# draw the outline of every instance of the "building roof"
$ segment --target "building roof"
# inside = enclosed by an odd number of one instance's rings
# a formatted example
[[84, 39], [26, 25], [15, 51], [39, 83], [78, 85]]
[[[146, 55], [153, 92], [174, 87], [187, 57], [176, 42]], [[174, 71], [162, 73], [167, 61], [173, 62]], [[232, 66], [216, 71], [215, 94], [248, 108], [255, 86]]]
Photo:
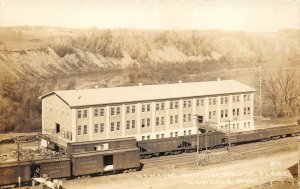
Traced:
[[234, 80], [221, 80], [219, 81], [196, 82], [184, 83], [165, 84], [153, 85], [131, 86], [124, 87], [104, 88], [90, 89], [74, 90], [54, 91], [44, 95], [40, 98], [44, 98], [51, 94], [55, 94], [59, 97], [71, 107], [87, 106], [96, 105], [107, 104], [132, 102], [145, 101], [168, 99], [173, 99], [189, 97], [195, 97], [237, 93], [252, 92], [256, 90], [246, 85]]

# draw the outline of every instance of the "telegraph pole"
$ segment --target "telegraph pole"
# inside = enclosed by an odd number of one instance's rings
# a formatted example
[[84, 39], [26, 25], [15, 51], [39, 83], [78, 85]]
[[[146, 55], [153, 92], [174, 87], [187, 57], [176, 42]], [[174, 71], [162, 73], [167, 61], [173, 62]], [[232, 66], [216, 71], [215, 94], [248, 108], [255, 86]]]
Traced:
[[15, 141], [17, 142], [17, 154], [18, 168], [18, 186], [20, 189], [21, 185], [21, 175], [20, 160], [20, 145], [19, 141]]
[[197, 124], [196, 125], [197, 129], [196, 127], [197, 139], [197, 150], [196, 148], [197, 152], [197, 165], [199, 165], [199, 158], [200, 160], [199, 154], [200, 148], [199, 150], [200, 145], [200, 141], [199, 136], [200, 138], [199, 128], [199, 124], [203, 123], [203, 116], [197, 115], [193, 115], [197, 117], [196, 118]]
[[230, 119], [229, 121], [229, 127], [228, 140], [229, 147], [228, 148], [229, 153], [230, 153], [231, 145], [231, 132]]

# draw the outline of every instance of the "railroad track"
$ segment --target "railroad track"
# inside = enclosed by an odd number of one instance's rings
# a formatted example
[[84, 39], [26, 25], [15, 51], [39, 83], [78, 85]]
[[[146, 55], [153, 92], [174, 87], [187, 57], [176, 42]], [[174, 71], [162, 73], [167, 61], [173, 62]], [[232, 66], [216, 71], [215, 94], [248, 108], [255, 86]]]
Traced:
[[[290, 137], [276, 140], [272, 140], [264, 142], [259, 142], [240, 145], [233, 146], [230, 150], [231, 154], [238, 154], [241, 159], [246, 157], [255, 156], [259, 154], [270, 154], [275, 153], [282, 149], [287, 149], [291, 150], [293, 149], [297, 149], [297, 141], [294, 139], [297, 137]], [[194, 153], [186, 153], [175, 155], [164, 156], [141, 160], [141, 163], [143, 163], [145, 168], [172, 166], [175, 166], [185, 164], [195, 163], [198, 161], [197, 157], [199, 157], [197, 153], [193, 152]], [[226, 148], [215, 149], [209, 150], [208, 154], [211, 156], [216, 155], [221, 152], [227, 152]], [[199, 156], [204, 155], [203, 153]]]

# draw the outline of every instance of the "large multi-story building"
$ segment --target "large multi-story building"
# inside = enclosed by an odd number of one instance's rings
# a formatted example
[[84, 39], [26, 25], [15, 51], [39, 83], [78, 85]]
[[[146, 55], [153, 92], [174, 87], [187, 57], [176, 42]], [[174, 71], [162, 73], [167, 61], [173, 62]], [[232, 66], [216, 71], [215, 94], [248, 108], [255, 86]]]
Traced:
[[197, 130], [197, 123], [195, 119], [195, 115], [202, 115], [205, 122], [211, 126], [224, 131], [231, 130], [231, 132], [250, 130], [254, 128], [253, 117], [253, 95], [254, 89], [237, 81], [231, 80], [218, 80], [218, 81], [183, 83], [152, 85], [144, 85], [124, 87], [90, 89], [76, 90], [54, 91], [42, 96], [42, 132], [50, 137], [55, 137], [58, 144], [65, 146], [66, 143], [129, 137], [134, 136], [138, 140], [146, 140], [187, 135], [196, 134]]

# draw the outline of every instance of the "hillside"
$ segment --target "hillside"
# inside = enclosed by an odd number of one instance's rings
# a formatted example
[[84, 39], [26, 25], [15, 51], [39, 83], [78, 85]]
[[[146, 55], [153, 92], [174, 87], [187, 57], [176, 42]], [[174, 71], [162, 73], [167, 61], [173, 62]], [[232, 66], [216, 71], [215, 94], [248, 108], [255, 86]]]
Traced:
[[17, 131], [26, 132], [40, 130], [41, 103], [37, 97], [52, 90], [91, 88], [95, 86], [106, 87], [126, 85], [135, 85], [140, 82], [145, 84], [178, 82], [178, 80], [189, 81], [199, 81], [214, 80], [218, 78], [227, 79], [236, 79], [257, 88], [257, 67], [262, 66], [264, 73], [280, 65], [294, 68], [299, 77], [300, 55], [298, 31], [290, 30], [281, 31], [274, 33], [257, 33], [214, 31], [164, 31], [154, 30], [150, 31], [136, 30], [99, 30], [95, 29], [85, 30], [78, 30], [62, 28], [23, 27], [17, 28], [0, 28], [0, 86], [1, 90], [0, 97], [0, 132]]

